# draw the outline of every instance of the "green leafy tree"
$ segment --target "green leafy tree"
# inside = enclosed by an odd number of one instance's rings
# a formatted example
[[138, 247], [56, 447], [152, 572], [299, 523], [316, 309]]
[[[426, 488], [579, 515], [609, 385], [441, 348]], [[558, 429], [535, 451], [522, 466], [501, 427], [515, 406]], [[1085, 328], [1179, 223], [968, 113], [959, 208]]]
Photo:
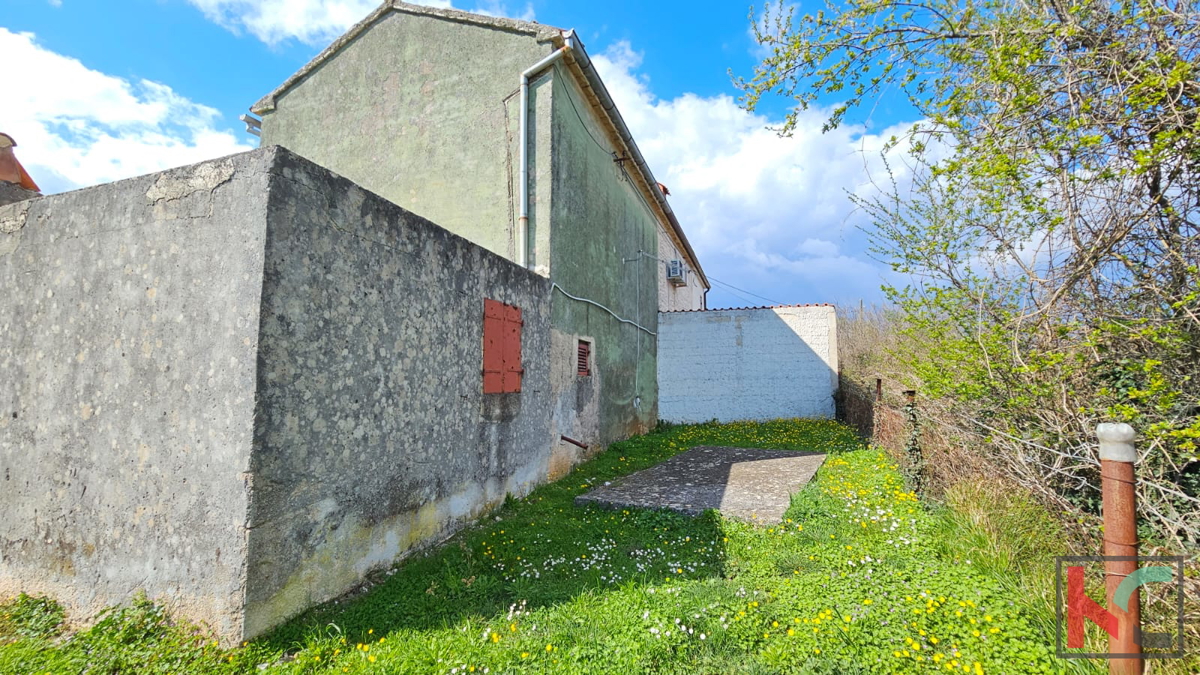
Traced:
[[1099, 472], [1092, 429], [1101, 420], [1129, 421], [1140, 433], [1141, 510], [1157, 535], [1191, 547], [1200, 541], [1200, 79], [1200, 9], [1195, 2], [1138, 2], [889, 0], [832, 2], [812, 15], [770, 4], [752, 19], [758, 40], [770, 50], [750, 79], [739, 80], [749, 110], [769, 96], [785, 96], [796, 101], [780, 132], [790, 134], [804, 109], [818, 100], [842, 100], [828, 112], [827, 129], [883, 96], [903, 95], [922, 120], [888, 147], [889, 176], [875, 197], [853, 198], [869, 217], [874, 253], [910, 282], [885, 289], [903, 311], [905, 331], [914, 346], [909, 365], [925, 392], [940, 398], [940, 421], [975, 435], [1013, 477], [1063, 505], [1095, 513]]

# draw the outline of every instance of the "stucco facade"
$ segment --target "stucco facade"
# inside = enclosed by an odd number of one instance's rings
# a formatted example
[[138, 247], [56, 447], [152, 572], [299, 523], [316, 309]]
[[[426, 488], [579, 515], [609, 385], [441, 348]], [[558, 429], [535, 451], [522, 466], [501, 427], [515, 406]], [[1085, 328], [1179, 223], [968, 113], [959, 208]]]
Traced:
[[[346, 593], [370, 571], [444, 538], [513, 494], [521, 496], [559, 471], [551, 428], [550, 281], [437, 226], [283, 149], [271, 147], [181, 169], [0, 207], [0, 287], [19, 290], [0, 300], [0, 599], [22, 592], [52, 594], [79, 620], [142, 590], [180, 615], [207, 624], [229, 642], [249, 637], [314, 604]], [[520, 307], [523, 384], [520, 393], [482, 394], [482, 323], [485, 298]]]
[[[702, 310], [707, 308], [706, 299], [708, 287], [703, 276], [695, 270], [686, 256], [665, 228], [659, 227], [658, 232], [658, 267], [656, 277], [657, 282], [659, 311], [666, 312], [671, 311]], [[670, 260], [681, 260], [684, 272], [682, 283], [669, 280], [667, 274], [667, 266]]]
[[[379, 10], [253, 109], [262, 116], [262, 142], [286, 147], [511, 260], [520, 260], [519, 193], [519, 87], [521, 73], [566, 44], [562, 30], [536, 24], [386, 2]], [[659, 245], [672, 221], [647, 174], [631, 158], [632, 141], [614, 131], [615, 110], [606, 112], [597, 97], [597, 86], [579, 75], [590, 64], [580, 46], [531, 78], [529, 110], [529, 182], [528, 267], [552, 281], [553, 365], [554, 425], [561, 433], [594, 448], [652, 427], [657, 417], [656, 317], [663, 298], [673, 307], [703, 307], [703, 275], [693, 275], [697, 284], [685, 291], [666, 290]], [[578, 377], [575, 362], [579, 340], [591, 344], [595, 367], [589, 377]], [[564, 442], [556, 449], [562, 464], [578, 462], [584, 452]], [[673, 256], [687, 246], [671, 243]]]
[[[516, 93], [519, 74], [550, 51], [546, 27], [496, 19], [496, 27], [444, 19], [440, 11], [428, 9], [429, 14], [379, 12], [367, 29], [357, 33], [286, 90], [254, 106], [263, 114], [261, 144], [282, 146], [510, 260], [517, 260], [515, 211], [518, 108]], [[549, 268], [547, 254], [549, 230], [538, 226], [549, 221], [551, 150], [549, 121], [553, 87], [549, 77], [534, 83], [532, 158], [533, 192], [531, 267], [545, 273]]]
[[685, 423], [701, 422], [716, 419], [722, 422], [802, 417], [833, 418], [838, 369], [836, 309], [830, 305], [669, 312], [659, 315], [659, 385], [662, 391], [659, 410], [663, 420]]

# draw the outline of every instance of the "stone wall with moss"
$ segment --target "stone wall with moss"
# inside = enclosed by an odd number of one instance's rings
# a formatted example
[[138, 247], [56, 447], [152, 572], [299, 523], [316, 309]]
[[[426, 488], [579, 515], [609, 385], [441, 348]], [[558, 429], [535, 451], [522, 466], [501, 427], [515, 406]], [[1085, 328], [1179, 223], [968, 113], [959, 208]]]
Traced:
[[[335, 597], [355, 586], [369, 569], [389, 564], [412, 549], [436, 542], [512, 494], [520, 496], [547, 479], [550, 468], [550, 310], [547, 280], [290, 153], [280, 151], [268, 211], [260, 338], [247, 589], [247, 632], [253, 634], [312, 604]], [[482, 394], [483, 299], [489, 298], [522, 308], [523, 391], [509, 394]]]
[[[75, 619], [85, 621], [105, 606], [129, 601], [139, 591], [234, 641], [253, 636], [312, 605], [353, 590], [370, 571], [440, 540], [513, 494], [522, 495], [551, 476], [550, 282], [279, 147], [270, 148], [121, 182], [0, 207], [0, 369], [0, 599], [23, 591], [57, 596]], [[482, 394], [483, 307], [486, 297], [522, 308], [523, 385], [520, 393]]]

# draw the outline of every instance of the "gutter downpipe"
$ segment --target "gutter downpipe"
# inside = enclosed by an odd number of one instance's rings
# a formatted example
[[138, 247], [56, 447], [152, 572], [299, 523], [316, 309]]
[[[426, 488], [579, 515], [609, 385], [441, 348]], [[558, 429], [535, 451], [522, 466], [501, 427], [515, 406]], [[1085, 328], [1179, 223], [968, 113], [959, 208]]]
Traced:
[[517, 241], [517, 263], [527, 269], [530, 245], [528, 228], [529, 212], [529, 159], [528, 155], [529, 145], [529, 82], [531, 77], [551, 65], [572, 48], [566, 44], [521, 73], [520, 88], [519, 136], [520, 140], [519, 155], [519, 211]]

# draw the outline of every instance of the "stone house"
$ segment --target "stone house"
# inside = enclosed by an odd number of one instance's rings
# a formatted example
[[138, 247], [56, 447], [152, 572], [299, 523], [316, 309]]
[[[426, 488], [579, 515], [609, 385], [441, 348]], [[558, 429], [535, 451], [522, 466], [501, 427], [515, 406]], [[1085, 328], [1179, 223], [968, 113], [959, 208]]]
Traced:
[[609, 442], [652, 427], [658, 415], [657, 334], [660, 308], [702, 308], [708, 283], [681, 228], [575, 35], [545, 26], [388, 2], [254, 108], [261, 116], [262, 149], [179, 169], [0, 206], [0, 287], [20, 290], [0, 298], [0, 598], [23, 592], [55, 595], [78, 620], [144, 591], [182, 616], [206, 623], [229, 642], [253, 637], [306, 608], [350, 591], [371, 571], [443, 539], [503, 501], [556, 478]]
[[[654, 178], [577, 34], [539, 24], [388, 1], [250, 109], [261, 117], [262, 143], [281, 145], [442, 226], [549, 279], [552, 285], [552, 355], [555, 433], [593, 447], [651, 429], [657, 418], [657, 315], [660, 310], [704, 309], [709, 283], [661, 187]], [[578, 447], [562, 443], [562, 468], [577, 460]]]

